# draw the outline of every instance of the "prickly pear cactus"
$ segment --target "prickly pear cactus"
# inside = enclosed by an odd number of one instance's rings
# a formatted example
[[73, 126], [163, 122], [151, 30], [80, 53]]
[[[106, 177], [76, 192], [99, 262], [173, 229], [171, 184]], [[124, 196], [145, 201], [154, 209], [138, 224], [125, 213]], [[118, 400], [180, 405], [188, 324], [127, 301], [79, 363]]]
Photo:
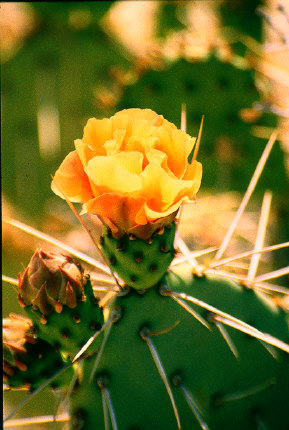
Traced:
[[[196, 159], [199, 142], [150, 109], [126, 109], [104, 120], [89, 119], [82, 138], [75, 141], [75, 149], [64, 160], [54, 176], [52, 190], [61, 197], [83, 204], [82, 212], [99, 217], [105, 228], [97, 246], [111, 270], [110, 282], [113, 286], [100, 301], [96, 299], [88, 274], [84, 275], [80, 265], [70, 257], [37, 250], [23, 275], [18, 276], [19, 303], [32, 321], [23, 325], [19, 338], [26, 358], [19, 358], [20, 350], [7, 343], [4, 364], [7, 382], [10, 386], [25, 384], [25, 379], [13, 374], [14, 369], [25, 371], [35, 360], [35, 351], [30, 349], [27, 333], [33, 322], [36, 357], [40, 357], [46, 344], [49, 358], [47, 386], [56, 380], [70, 400], [68, 421], [71, 430], [104, 429], [144, 430], [154, 428], [193, 430], [243, 429], [256, 430], [262, 428], [286, 430], [289, 425], [288, 403], [289, 387], [288, 312], [260, 288], [274, 293], [274, 288], [260, 281], [274, 278], [274, 272], [260, 279], [235, 275], [218, 269], [223, 263], [219, 254], [207, 267], [200, 264], [185, 250], [183, 262], [174, 258], [175, 248], [184, 249], [175, 235], [180, 209], [185, 202], [194, 203], [201, 182], [202, 166]], [[36, 367], [31, 389], [40, 388], [43, 378], [42, 367]], [[64, 365], [51, 374], [51, 366], [61, 355]], [[60, 382], [57, 378], [73, 368], [71, 381]], [[251, 255], [266, 251], [260, 245]], [[266, 147], [273, 147], [274, 134]], [[97, 264], [106, 273], [108, 267]], [[287, 295], [287, 289], [278, 289]], [[5, 419], [13, 416], [14, 409]]]
[[[220, 333], [219, 314], [193, 304], [184, 304], [179, 295], [192, 295], [195, 301], [202, 301], [242, 320], [243, 324], [252, 324], [258, 329], [284, 340], [288, 338], [288, 326], [283, 312], [271, 303], [269, 299], [232, 281], [225, 280], [218, 275], [197, 277], [193, 275], [190, 266], [186, 264], [179, 268], [177, 272], [166, 275], [161, 283], [140, 295], [133, 288], [127, 295], [116, 297], [110, 306], [110, 312], [117, 308], [121, 315], [113, 326], [93, 380], [89, 385], [92, 364], [88, 361], [84, 361], [84, 382], [72, 395], [72, 417], [82, 417], [83, 426], [72, 425], [72, 429], [81, 428], [106, 428], [102, 409], [93, 407], [102, 403], [102, 397], [110, 399], [106, 407], [121, 429], [149, 429], [154, 428], [181, 429], [221, 429], [233, 427], [237, 429], [257, 429], [258, 413], [271, 429], [278, 423], [278, 428], [286, 429], [289, 423], [286, 404], [281, 393], [288, 392], [288, 355], [280, 353], [277, 360], [271, 356], [259, 340], [232, 329], [228, 329], [232, 351]], [[167, 376], [164, 384], [162, 370]]]

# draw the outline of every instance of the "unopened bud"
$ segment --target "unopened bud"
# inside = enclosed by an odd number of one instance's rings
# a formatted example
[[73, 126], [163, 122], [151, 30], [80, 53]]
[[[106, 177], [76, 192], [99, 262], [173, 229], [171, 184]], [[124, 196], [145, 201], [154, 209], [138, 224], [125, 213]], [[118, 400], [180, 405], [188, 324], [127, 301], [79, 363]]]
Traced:
[[47, 315], [54, 311], [60, 313], [64, 304], [73, 309], [77, 304], [78, 301], [84, 294], [83, 270], [77, 261], [70, 257], [65, 255], [48, 252], [41, 250], [37, 250], [32, 257], [22, 277], [19, 273], [18, 279], [19, 297], [18, 295], [20, 305], [25, 306], [32, 305], [34, 309], [39, 309], [42, 315]]

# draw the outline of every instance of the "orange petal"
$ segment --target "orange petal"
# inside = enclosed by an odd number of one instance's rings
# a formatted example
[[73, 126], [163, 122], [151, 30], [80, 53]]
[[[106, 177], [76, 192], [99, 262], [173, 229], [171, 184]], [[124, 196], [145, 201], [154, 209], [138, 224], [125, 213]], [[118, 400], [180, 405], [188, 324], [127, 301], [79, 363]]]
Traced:
[[168, 158], [168, 166], [175, 176], [181, 179], [186, 169], [187, 163], [187, 159], [195, 143], [195, 139], [178, 129], [171, 123], [167, 123], [157, 129], [156, 134], [159, 138], [159, 142], [154, 147], [167, 154]]
[[146, 204], [144, 207], [144, 211], [148, 222], [152, 222], [159, 221], [159, 220], [167, 218], [175, 213], [183, 203], [190, 203], [194, 202], [194, 199], [190, 199], [188, 196], [184, 196], [166, 210], [161, 212], [160, 212], [153, 210]]
[[147, 151], [146, 152], [146, 156], [149, 163], [154, 161], [158, 163], [168, 174], [175, 178], [177, 177], [172, 173], [168, 167], [167, 161], [167, 154], [159, 150], [152, 148], [151, 148]]
[[96, 151], [94, 151], [85, 143], [81, 140], [80, 139], [76, 139], [74, 142], [75, 148], [76, 150], [83, 167], [85, 168], [89, 160], [95, 156], [98, 155]]
[[132, 228], [137, 224], [135, 220], [138, 213], [146, 201], [143, 197], [129, 197], [114, 193], [107, 193], [91, 200], [85, 204], [87, 212], [96, 214], [103, 222], [109, 226], [116, 237], [128, 232]]
[[[159, 163], [154, 160], [146, 167], [142, 175], [144, 180], [143, 191], [146, 198], [147, 205], [151, 210], [159, 213], [163, 212], [167, 214], [168, 209], [184, 197], [188, 197], [195, 194], [194, 180], [181, 180], [172, 178], [159, 164]], [[169, 214], [174, 210], [170, 210]]]
[[139, 120], [145, 120], [151, 122], [151, 123], [157, 120], [161, 116], [159, 115], [155, 112], [150, 109], [131, 108], [129, 109], [125, 109], [121, 111], [120, 111], [114, 115], [114, 118], [124, 117], [128, 117], [130, 119], [134, 121]]
[[[82, 164], [84, 170], [85, 170], [88, 163], [95, 155], [96, 157], [96, 152], [90, 149], [87, 144], [82, 141], [82, 140], [79, 139], [74, 141], [76, 150]], [[95, 196], [99, 195], [99, 192], [97, 188], [89, 178], [87, 178], [90, 186], [91, 188], [91, 193]]]
[[112, 123], [111, 119], [106, 118], [99, 120], [95, 118], [90, 118], [84, 128], [84, 132], [83, 136], [82, 141], [86, 144], [98, 155], [105, 155], [105, 151], [103, 147], [104, 143], [109, 140], [113, 138], [112, 131], [113, 131], [112, 127]]
[[194, 184], [191, 189], [189, 195], [191, 197], [197, 193], [199, 189], [201, 184], [202, 174], [202, 164], [199, 162], [195, 161], [188, 165], [187, 169], [183, 178], [183, 180], [189, 180], [194, 182]]
[[153, 148], [158, 140], [158, 139], [154, 134], [154, 128], [151, 123], [143, 119], [132, 122], [130, 126], [130, 134], [127, 134], [125, 141], [125, 148], [124, 146], [121, 148], [127, 152], [132, 151], [138, 151], [144, 154], [149, 148]]
[[154, 133], [155, 128], [152, 122], [158, 121], [161, 117], [149, 109], [141, 110], [143, 109], [129, 109], [118, 112], [112, 119], [114, 130], [123, 129], [127, 131], [122, 145], [119, 149], [127, 152], [132, 151], [138, 151], [144, 154], [147, 147], [149, 146], [153, 147], [154, 143], [157, 139]]
[[157, 137], [147, 136], [139, 136], [135, 134], [129, 138], [125, 149], [127, 152], [130, 151], [137, 151], [145, 155], [145, 154], [149, 149], [154, 147], [158, 139]]
[[78, 155], [76, 151], [73, 151], [68, 154], [56, 172], [54, 178], [52, 182], [51, 187], [55, 194], [59, 195], [60, 197], [65, 198], [61, 191], [73, 202], [84, 202], [92, 198], [93, 196], [90, 184], [86, 174], [83, 169], [81, 162]]

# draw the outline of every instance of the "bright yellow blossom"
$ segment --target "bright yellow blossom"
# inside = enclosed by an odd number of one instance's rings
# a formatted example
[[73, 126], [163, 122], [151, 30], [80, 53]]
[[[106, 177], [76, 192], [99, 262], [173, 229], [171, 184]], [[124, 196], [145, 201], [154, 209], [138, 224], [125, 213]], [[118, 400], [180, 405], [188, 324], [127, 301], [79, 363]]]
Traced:
[[150, 109], [127, 109], [119, 112], [110, 118], [99, 120], [94, 118], [89, 119], [84, 129], [83, 138], [75, 140], [75, 151], [68, 154], [55, 174], [52, 184], [53, 192], [62, 197], [66, 196], [73, 202], [83, 203], [83, 213], [96, 214], [111, 230], [115, 237], [120, 237], [126, 233], [133, 233], [138, 237], [146, 239], [158, 228], [171, 222], [182, 204], [194, 201], [201, 182], [202, 166], [197, 160], [189, 164], [188, 159], [196, 140]]

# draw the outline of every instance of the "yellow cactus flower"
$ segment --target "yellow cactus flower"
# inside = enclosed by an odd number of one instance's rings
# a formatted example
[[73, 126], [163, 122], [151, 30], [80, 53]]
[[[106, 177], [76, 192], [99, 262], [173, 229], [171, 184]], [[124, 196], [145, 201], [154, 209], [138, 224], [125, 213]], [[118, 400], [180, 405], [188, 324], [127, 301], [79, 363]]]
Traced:
[[83, 138], [75, 140], [75, 151], [68, 154], [55, 174], [51, 189], [62, 198], [67, 197], [73, 202], [83, 203], [82, 213], [96, 214], [111, 230], [114, 237], [120, 237], [126, 233], [132, 233], [142, 239], [148, 238], [157, 229], [172, 222], [180, 206], [185, 203], [194, 201], [201, 182], [202, 170], [201, 164], [195, 160], [190, 164], [188, 159], [196, 140], [150, 109], [127, 109], [119, 112], [110, 118], [100, 120], [93, 118], [89, 119], [84, 129]]

